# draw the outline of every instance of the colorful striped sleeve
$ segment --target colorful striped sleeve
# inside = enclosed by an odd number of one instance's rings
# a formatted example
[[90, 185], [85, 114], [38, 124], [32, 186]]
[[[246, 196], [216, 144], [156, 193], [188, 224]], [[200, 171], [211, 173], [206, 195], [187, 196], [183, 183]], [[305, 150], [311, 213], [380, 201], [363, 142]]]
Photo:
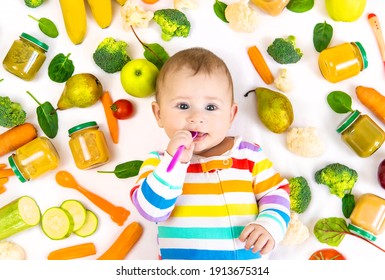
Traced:
[[256, 223], [261, 225], [268, 230], [275, 240], [276, 244], [282, 240], [286, 232], [288, 224], [290, 220], [290, 204], [288, 180], [284, 178], [275, 170], [274, 170], [272, 162], [268, 159], [266, 157], [261, 148], [255, 157], [255, 161], [253, 169], [253, 177], [254, 191], [258, 204], [259, 210], [259, 214], [255, 222]]
[[131, 193], [131, 199], [138, 212], [145, 218], [151, 221], [158, 222], [166, 220], [174, 208], [176, 200], [182, 193], [183, 182], [187, 171], [188, 164], [184, 164], [178, 163], [172, 171], [167, 172], [167, 167], [172, 158], [166, 153], [164, 156], [160, 157], [159, 153], [155, 152], [151, 153], [149, 158], [144, 161], [139, 172], [138, 179]]

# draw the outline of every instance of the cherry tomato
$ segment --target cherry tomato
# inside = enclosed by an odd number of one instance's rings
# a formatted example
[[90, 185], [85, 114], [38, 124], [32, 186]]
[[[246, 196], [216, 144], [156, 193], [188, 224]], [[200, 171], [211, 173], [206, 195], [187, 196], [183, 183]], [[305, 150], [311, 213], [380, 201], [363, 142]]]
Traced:
[[341, 253], [334, 249], [330, 248], [324, 248], [326, 249], [321, 249], [314, 252], [309, 258], [309, 260], [346, 260], [346, 259]]
[[115, 118], [120, 119], [126, 119], [130, 118], [133, 114], [134, 110], [134, 106], [133, 106], [132, 102], [126, 99], [118, 99], [110, 107], [112, 111]]

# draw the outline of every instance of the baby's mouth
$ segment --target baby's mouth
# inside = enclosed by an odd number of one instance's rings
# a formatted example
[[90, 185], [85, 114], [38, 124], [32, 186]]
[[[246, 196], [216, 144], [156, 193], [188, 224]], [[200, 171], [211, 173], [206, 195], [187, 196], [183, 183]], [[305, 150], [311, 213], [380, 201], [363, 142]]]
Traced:
[[193, 137], [194, 142], [198, 142], [204, 138], [207, 134], [208, 133], [196, 132], [198, 131], [193, 131], [191, 132]]

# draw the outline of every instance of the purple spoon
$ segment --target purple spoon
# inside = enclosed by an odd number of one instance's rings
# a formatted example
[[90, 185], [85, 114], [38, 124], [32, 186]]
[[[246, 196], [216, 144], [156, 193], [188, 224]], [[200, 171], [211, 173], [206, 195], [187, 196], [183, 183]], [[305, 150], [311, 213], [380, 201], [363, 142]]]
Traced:
[[[169, 172], [174, 168], [176, 164], [179, 159], [180, 155], [181, 155], [185, 148], [185, 147], [186, 146], [182, 145], [180, 146], [179, 146], [170, 163], [168, 167], [167, 168], [167, 172]], [[198, 132], [194, 131], [195, 132], [191, 132], [193, 140], [198, 134]]]

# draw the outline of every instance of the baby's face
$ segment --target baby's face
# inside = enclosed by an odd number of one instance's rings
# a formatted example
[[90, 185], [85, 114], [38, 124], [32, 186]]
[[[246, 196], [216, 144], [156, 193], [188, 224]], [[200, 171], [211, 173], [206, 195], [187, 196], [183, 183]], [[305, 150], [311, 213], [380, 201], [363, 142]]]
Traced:
[[200, 73], [196, 75], [192, 76], [191, 71], [186, 69], [182, 69], [168, 76], [158, 93], [158, 102], [153, 102], [153, 110], [159, 126], [162, 127], [170, 138], [179, 130], [185, 130], [199, 132], [194, 140], [195, 144], [194, 154], [201, 154], [221, 143], [226, 136], [236, 114], [237, 110], [237, 106], [232, 100], [232, 92], [226, 75], [221, 72], [213, 73], [209, 75]]

